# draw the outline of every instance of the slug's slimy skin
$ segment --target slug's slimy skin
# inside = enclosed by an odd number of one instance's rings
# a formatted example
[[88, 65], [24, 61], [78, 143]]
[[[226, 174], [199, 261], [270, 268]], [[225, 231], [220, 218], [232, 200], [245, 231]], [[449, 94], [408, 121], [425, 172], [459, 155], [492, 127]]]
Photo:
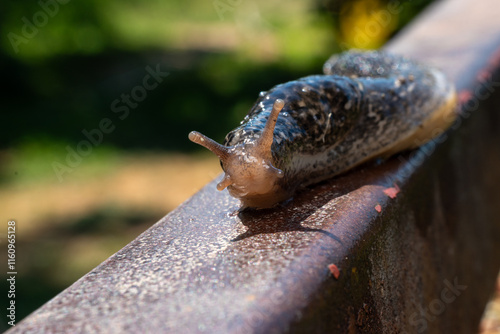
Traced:
[[441, 72], [413, 62], [403, 57], [381, 52], [348, 52], [331, 58], [324, 66], [324, 75], [313, 75], [276, 86], [267, 92], [263, 92], [240, 126], [229, 133], [221, 145], [199, 133], [194, 131], [189, 134], [189, 139], [209, 149], [220, 158], [225, 175], [217, 187], [220, 191], [227, 187], [230, 194], [241, 200], [243, 207], [267, 208], [292, 197], [297, 188], [330, 178], [375, 157], [386, 157], [403, 150], [418, 147], [446, 129], [455, 119], [456, 94], [452, 85], [448, 83]]

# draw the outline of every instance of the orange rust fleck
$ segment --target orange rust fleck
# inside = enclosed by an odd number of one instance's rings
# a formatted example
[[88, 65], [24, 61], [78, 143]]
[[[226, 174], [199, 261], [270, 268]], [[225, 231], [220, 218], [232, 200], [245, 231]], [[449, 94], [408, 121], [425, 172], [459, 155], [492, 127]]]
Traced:
[[254, 301], [256, 299], [255, 295], [249, 294], [251, 295], [246, 295], [245, 298], [247, 301]]
[[500, 64], [500, 49], [497, 49], [494, 53], [492, 57], [491, 57], [489, 62], [494, 68], [498, 68]]
[[473, 96], [472, 92], [468, 90], [463, 90], [459, 92], [458, 97], [460, 104], [463, 104], [470, 100]]
[[487, 81], [491, 76], [491, 73], [489, 71], [485, 70], [482, 70], [478, 72], [477, 76], [477, 80], [481, 82]]
[[375, 210], [380, 213], [382, 210], [382, 208], [380, 204], [378, 204], [375, 206]]
[[384, 193], [392, 199], [394, 199], [400, 191], [400, 188], [396, 185], [398, 184], [394, 184], [394, 187], [392, 187], [384, 189]]
[[332, 274], [337, 280], [340, 274], [340, 272], [338, 268], [335, 264], [330, 264], [328, 267], [328, 268]]

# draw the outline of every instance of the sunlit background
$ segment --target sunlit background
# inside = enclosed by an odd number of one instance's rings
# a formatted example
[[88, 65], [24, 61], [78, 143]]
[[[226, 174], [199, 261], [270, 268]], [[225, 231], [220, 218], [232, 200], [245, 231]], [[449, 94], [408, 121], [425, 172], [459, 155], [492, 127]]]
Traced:
[[[196, 129], [219, 141], [243, 118], [260, 92], [280, 83], [320, 72], [324, 61], [332, 54], [351, 48], [371, 49], [380, 47], [425, 7], [431, 0], [396, 1], [374, 0], [346, 1], [207, 0], [175, 1], [101, 0], [76, 1], [62, 0], [18, 1], [0, 3], [0, 71], [2, 78], [0, 106], [0, 195], [1, 247], [6, 248], [7, 221], [14, 218], [17, 228], [16, 239], [17, 271], [16, 302], [17, 322], [37, 308], [125, 245], [193, 194], [220, 172], [218, 160], [187, 140], [188, 131]], [[7, 329], [5, 316], [0, 323]]]

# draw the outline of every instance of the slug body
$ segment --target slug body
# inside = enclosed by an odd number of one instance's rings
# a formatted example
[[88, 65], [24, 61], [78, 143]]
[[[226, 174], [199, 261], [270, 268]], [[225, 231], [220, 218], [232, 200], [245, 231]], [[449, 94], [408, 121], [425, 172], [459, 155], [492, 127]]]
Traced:
[[330, 58], [324, 66], [324, 75], [313, 75], [279, 85], [266, 92], [262, 92], [255, 104], [239, 126], [227, 134], [223, 146], [197, 132], [190, 132], [189, 139], [211, 150], [219, 156], [225, 176], [218, 186], [219, 191], [227, 187], [231, 195], [241, 200], [243, 207], [267, 208], [290, 198], [299, 187], [309, 185], [332, 177], [375, 157], [388, 157], [400, 151], [417, 147], [441, 133], [452, 123], [456, 116], [456, 95], [453, 86], [447, 82], [443, 74], [437, 70], [418, 64], [400, 56], [375, 51], [371, 52], [349, 52]]

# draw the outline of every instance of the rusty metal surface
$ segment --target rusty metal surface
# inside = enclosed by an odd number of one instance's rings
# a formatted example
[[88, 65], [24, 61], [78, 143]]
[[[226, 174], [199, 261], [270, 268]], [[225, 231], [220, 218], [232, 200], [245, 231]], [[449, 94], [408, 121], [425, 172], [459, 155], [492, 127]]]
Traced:
[[[204, 333], [342, 333], [346, 332], [393, 333], [405, 332], [458, 333], [475, 333], [483, 309], [493, 288], [500, 264], [500, 192], [500, 116], [495, 107], [500, 101], [496, 76], [490, 77], [499, 67], [500, 24], [494, 14], [495, 0], [476, 1], [450, 0], [439, 3], [386, 47], [444, 68], [459, 88], [464, 113], [454, 129], [417, 151], [400, 155], [379, 165], [371, 163], [335, 179], [304, 190], [291, 202], [277, 209], [236, 213], [239, 204], [225, 192], [217, 192], [214, 181], [121, 250], [9, 331], [9, 333], [97, 332], [135, 333], [139, 332]], [[338, 279], [331, 273], [332, 263], [341, 271]]]

